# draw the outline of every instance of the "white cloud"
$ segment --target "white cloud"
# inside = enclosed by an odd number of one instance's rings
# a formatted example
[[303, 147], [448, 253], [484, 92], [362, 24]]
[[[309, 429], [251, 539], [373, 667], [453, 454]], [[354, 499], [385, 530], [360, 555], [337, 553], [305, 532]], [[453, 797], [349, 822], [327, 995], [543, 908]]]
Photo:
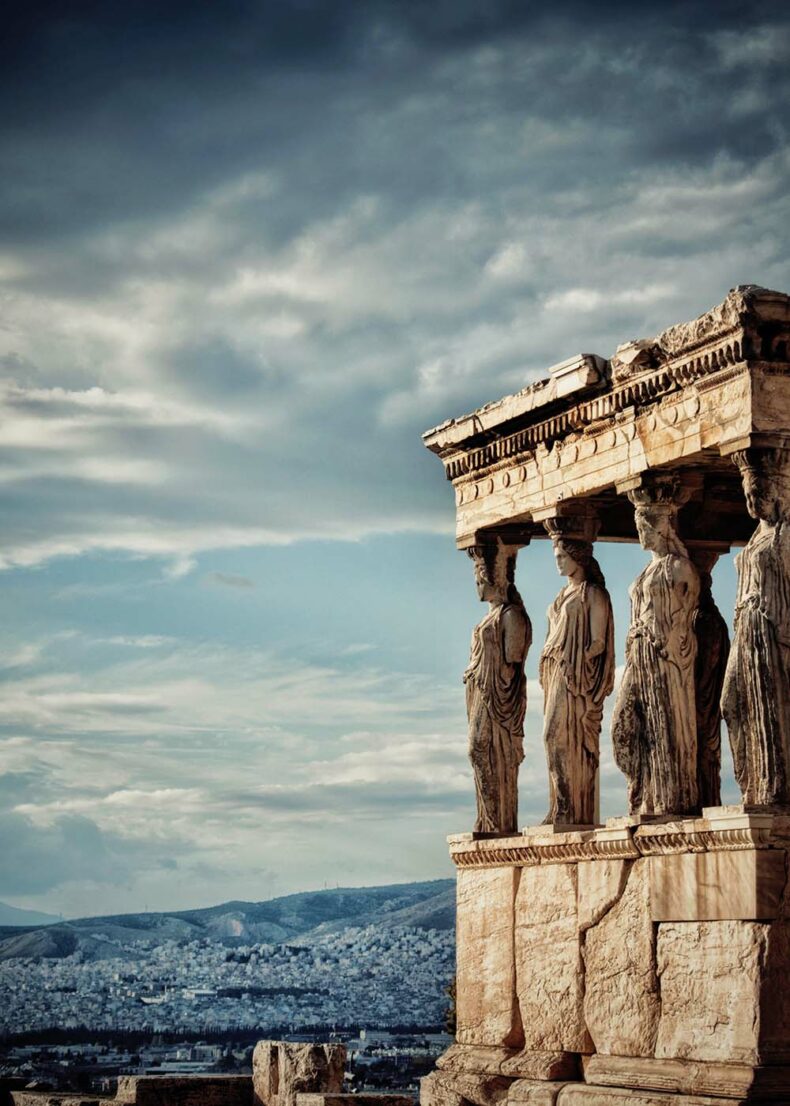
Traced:
[[522, 243], [510, 242], [501, 246], [488, 260], [485, 265], [485, 273], [497, 279], [506, 281], [521, 279], [529, 273], [529, 267], [527, 251]]
[[614, 306], [649, 305], [671, 298], [676, 290], [670, 284], [652, 284], [645, 287], [603, 290], [592, 287], [573, 288], [550, 295], [543, 304], [545, 311], [582, 312], [590, 312]]

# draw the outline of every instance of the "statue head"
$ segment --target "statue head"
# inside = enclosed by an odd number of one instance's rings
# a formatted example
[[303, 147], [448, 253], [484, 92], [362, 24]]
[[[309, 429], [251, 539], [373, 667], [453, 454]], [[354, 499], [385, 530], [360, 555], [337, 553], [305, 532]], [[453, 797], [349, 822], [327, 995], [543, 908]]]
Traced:
[[517, 548], [503, 544], [501, 540], [497, 539], [481, 545], [471, 547], [466, 551], [474, 563], [475, 581], [479, 600], [495, 604], [522, 602], [515, 587], [514, 580]]
[[626, 493], [635, 507], [635, 523], [640, 544], [645, 549], [661, 556], [671, 553], [686, 555], [686, 551], [677, 533], [679, 508], [687, 494], [674, 474], [663, 474]]
[[751, 517], [773, 524], [790, 516], [790, 449], [757, 447], [736, 452], [733, 457], [740, 471], [748, 511]]
[[659, 507], [651, 506], [637, 506], [635, 513], [635, 520], [638, 538], [642, 547], [647, 550], [665, 554], [669, 548], [672, 536], [675, 531], [677, 516], [677, 510], [666, 506]]
[[581, 569], [583, 573], [583, 582], [597, 585], [605, 589], [605, 579], [598, 563], [593, 554], [593, 546], [592, 542], [579, 538], [573, 538], [565, 536], [555, 536], [553, 542], [555, 560], [560, 575], [571, 577], [577, 569]]
[[553, 540], [554, 557], [560, 575], [571, 576], [577, 568], [583, 568], [586, 577], [588, 568], [592, 559], [592, 543], [566, 537], [558, 537]]

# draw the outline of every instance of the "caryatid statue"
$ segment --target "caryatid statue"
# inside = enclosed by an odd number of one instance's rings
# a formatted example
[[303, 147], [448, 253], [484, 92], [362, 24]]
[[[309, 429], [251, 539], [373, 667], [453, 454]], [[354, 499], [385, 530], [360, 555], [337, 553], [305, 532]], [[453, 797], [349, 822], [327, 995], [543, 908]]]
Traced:
[[560, 574], [569, 579], [548, 610], [548, 632], [540, 660], [539, 677], [544, 693], [544, 738], [550, 781], [550, 809], [545, 823], [591, 825], [597, 820], [596, 799], [600, 733], [604, 701], [613, 689], [615, 664], [612, 608], [602, 572], [593, 555], [592, 542], [565, 536], [551, 521], [545, 525], [553, 538], [555, 559]]
[[626, 666], [614, 709], [612, 729], [615, 761], [627, 778], [631, 814], [694, 813], [698, 808], [695, 666], [697, 643], [693, 627], [700, 591], [699, 576], [677, 532], [677, 515], [682, 490], [674, 477], [658, 477], [627, 494], [635, 508], [637, 533], [642, 547], [651, 552], [651, 561], [630, 587], [631, 621], [626, 643]]
[[689, 550], [690, 556], [699, 573], [701, 586], [699, 604], [694, 626], [697, 642], [697, 655], [695, 665], [695, 695], [699, 808], [719, 806], [721, 802], [721, 717], [720, 700], [729, 651], [729, 636], [727, 624], [713, 599], [711, 574], [720, 554], [711, 548], [697, 547]]
[[474, 562], [478, 597], [489, 604], [489, 611], [473, 631], [469, 665], [464, 674], [469, 731], [469, 754], [474, 774], [477, 804], [476, 833], [517, 833], [518, 768], [523, 758], [523, 726], [526, 707], [526, 684], [524, 664], [532, 638], [531, 623], [514, 583], [514, 572], [517, 549], [498, 540], [468, 550]]
[[733, 455], [740, 470], [749, 514], [760, 523], [736, 561], [738, 580], [734, 633], [721, 702], [723, 715], [728, 726], [736, 776], [745, 804], [790, 804], [790, 447], [749, 449]]

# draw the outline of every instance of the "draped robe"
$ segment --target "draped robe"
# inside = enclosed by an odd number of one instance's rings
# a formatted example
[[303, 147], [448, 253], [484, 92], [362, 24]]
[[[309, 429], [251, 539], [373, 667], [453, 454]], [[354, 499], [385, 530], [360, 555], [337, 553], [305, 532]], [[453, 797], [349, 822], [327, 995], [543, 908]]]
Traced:
[[508, 833], [517, 831], [517, 786], [518, 768], [523, 758], [523, 726], [526, 707], [526, 686], [523, 657], [518, 663], [508, 663], [505, 654], [503, 617], [509, 610], [525, 621], [525, 656], [531, 640], [530, 622], [522, 607], [505, 603], [489, 612], [473, 630], [470, 660], [464, 676], [469, 727], [469, 754], [474, 774], [477, 805], [475, 832]]
[[[563, 589], [548, 609], [548, 632], [540, 663], [540, 682], [544, 692], [544, 738], [550, 778], [550, 809], [547, 822], [573, 824], [593, 824], [596, 817], [596, 786], [599, 757], [599, 740], [604, 701], [614, 686], [614, 653], [612, 608], [607, 589], [586, 582], [583, 586]], [[586, 653], [592, 643], [591, 626], [591, 606], [597, 600], [605, 602], [607, 615], [604, 639], [606, 648], [597, 656], [588, 660]]]
[[780, 522], [775, 526], [760, 525], [736, 560], [739, 578], [734, 633], [722, 697], [722, 711], [728, 726], [736, 777], [746, 804], [790, 803], [790, 524]]
[[[630, 588], [632, 619], [626, 646], [626, 666], [614, 711], [612, 731], [615, 760], [628, 779], [630, 812], [651, 814], [696, 812], [698, 804], [696, 715], [694, 673], [697, 645], [693, 627], [699, 592], [698, 576], [690, 561], [675, 554], [668, 554], [650, 562]], [[686, 560], [697, 586], [682, 587], [674, 580], [674, 570], [680, 560]]]

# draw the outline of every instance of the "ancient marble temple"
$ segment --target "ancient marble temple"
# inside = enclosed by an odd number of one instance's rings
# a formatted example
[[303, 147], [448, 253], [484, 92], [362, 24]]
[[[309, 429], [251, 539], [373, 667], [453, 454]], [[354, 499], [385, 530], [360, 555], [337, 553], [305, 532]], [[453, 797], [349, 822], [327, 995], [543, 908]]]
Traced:
[[[478, 804], [475, 829], [449, 838], [457, 875], [457, 1036], [422, 1086], [423, 1106], [487, 1106], [522, 1103], [565, 1106], [733, 1106], [737, 1103], [790, 1103], [790, 523], [790, 296], [744, 285], [699, 319], [620, 346], [610, 360], [585, 353], [553, 366], [544, 380], [426, 433], [425, 444], [441, 458], [455, 492], [458, 547], [470, 553], [479, 598], [489, 607], [473, 634], [466, 684], [470, 752]], [[549, 779], [544, 824], [518, 830], [517, 773], [524, 755], [525, 663], [535, 624], [543, 705], [543, 742]], [[624, 657], [615, 657], [610, 590], [594, 552], [600, 541], [638, 542], [645, 551], [645, 566], [629, 588], [631, 614]], [[552, 541], [559, 591], [546, 610], [547, 596], [517, 593], [514, 568], [538, 539]], [[623, 815], [599, 824], [598, 769], [601, 741], [610, 741], [623, 778]], [[718, 611], [711, 590], [711, 570], [736, 547], [739, 584], [735, 611]], [[721, 733], [728, 734], [742, 804], [720, 806]], [[611, 730], [601, 728], [617, 664], [624, 672], [612, 704]]]

